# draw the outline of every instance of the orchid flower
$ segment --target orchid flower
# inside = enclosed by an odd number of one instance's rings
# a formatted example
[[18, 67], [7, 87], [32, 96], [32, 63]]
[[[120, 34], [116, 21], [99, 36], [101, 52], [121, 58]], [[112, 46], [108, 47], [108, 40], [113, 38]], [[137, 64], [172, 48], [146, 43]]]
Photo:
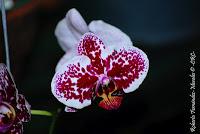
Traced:
[[143, 81], [147, 74], [149, 66], [149, 62], [145, 53], [141, 50], [133, 46], [131, 40], [127, 35], [117, 28], [100, 20], [98, 21], [92, 21], [88, 26], [80, 14], [76, 9], [70, 9], [65, 18], [58, 23], [55, 32], [58, 41], [62, 48], [66, 53], [58, 63], [55, 74], [52, 80], [51, 87], [53, 95], [62, 103], [66, 105], [65, 112], [73, 112], [88, 106], [92, 104], [93, 102], [98, 101], [98, 105], [103, 109], [110, 110], [118, 109], [122, 102], [125, 93], [134, 92]]
[[30, 106], [22, 94], [18, 94], [18, 91], [15, 84], [11, 74], [10, 74], [5, 65], [1, 63], [0, 66], [0, 134], [2, 133], [9, 134], [22, 134], [23, 132], [23, 122], [27, 122], [30, 120], [31, 114], [30, 110]]

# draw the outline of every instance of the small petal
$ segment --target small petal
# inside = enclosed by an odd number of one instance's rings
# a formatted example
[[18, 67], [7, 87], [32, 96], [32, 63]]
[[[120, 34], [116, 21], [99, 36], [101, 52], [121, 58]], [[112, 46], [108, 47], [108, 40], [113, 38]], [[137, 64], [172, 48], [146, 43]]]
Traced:
[[77, 112], [77, 109], [69, 107], [66, 106], [65, 108], [65, 112]]
[[89, 58], [85, 56], [77, 56], [67, 62], [59, 68], [53, 78], [51, 85], [52, 92], [57, 99], [64, 104], [69, 107], [73, 108], [80, 109], [87, 106], [91, 104], [92, 92], [93, 94], [93, 89], [98, 78], [87, 68], [90, 64], [91, 63]]
[[74, 51], [79, 40], [84, 33], [89, 31], [89, 30], [86, 23], [80, 14], [76, 9], [72, 9], [68, 11], [65, 18], [60, 21], [57, 25], [55, 30], [55, 34], [60, 45], [64, 51], [67, 51], [69, 49], [73, 49]]
[[24, 122], [28, 122], [29, 121], [31, 117], [31, 113], [30, 109], [31, 107], [24, 97], [23, 95], [19, 94], [18, 97], [17, 104], [18, 102], [17, 107], [17, 116], [20, 121]]
[[124, 33], [119, 29], [118, 28], [111, 25], [101, 20], [96, 20], [98, 21], [92, 21], [89, 25], [89, 27], [88, 25], [90, 31], [94, 33], [102, 39], [106, 46], [106, 47], [109, 46], [113, 45], [120, 46], [132, 46], [132, 44], [131, 40], [128, 35], [127, 35]]
[[7, 68], [4, 64], [0, 63], [0, 94], [4, 95], [0, 97], [0, 100], [2, 100], [9, 103], [14, 104], [16, 104], [16, 98], [17, 92], [15, 84], [13, 79], [12, 76], [7, 69]]
[[110, 54], [106, 60], [107, 62], [106, 67], [107, 71], [107, 75], [113, 78], [115, 81], [118, 88], [122, 88], [126, 94], [135, 90], [136, 90], [143, 81], [147, 74], [149, 66], [149, 62], [147, 57], [145, 53], [141, 50], [135, 47], [130, 48], [132, 49], [122, 48], [119, 50], [114, 50], [111, 55]]

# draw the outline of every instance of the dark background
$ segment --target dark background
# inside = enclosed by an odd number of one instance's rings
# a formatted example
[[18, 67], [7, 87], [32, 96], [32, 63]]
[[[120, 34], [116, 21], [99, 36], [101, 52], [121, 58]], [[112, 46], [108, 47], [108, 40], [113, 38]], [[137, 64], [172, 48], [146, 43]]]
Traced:
[[[200, 35], [200, 17], [198, 11], [199, 6], [197, 2], [182, 0], [165, 0], [161, 1], [157, 0], [101, 0], [97, 1], [91, 0], [50, 0], [39, 2], [38, 1], [18, 0], [13, 10], [8, 11], [8, 28], [11, 56], [12, 70], [19, 92], [24, 94], [31, 105], [33, 109], [43, 109], [56, 113], [58, 108], [65, 108], [55, 99], [51, 93], [50, 85], [54, 72], [55, 67], [58, 61], [64, 53], [59, 46], [54, 35], [55, 26], [65, 15], [68, 10], [74, 7], [78, 9], [88, 23], [93, 20], [101, 19], [119, 28], [130, 36], [134, 45], [145, 51], [149, 58], [150, 66], [148, 74], [142, 85], [134, 92], [126, 95], [122, 105], [120, 109], [116, 111], [106, 111], [94, 105], [84, 109], [76, 113], [71, 113], [59, 112], [55, 125], [54, 133], [63, 134], [105, 134], [109, 133], [114, 134], [179, 134], [188, 133], [188, 126], [189, 120], [184, 111], [188, 110], [186, 106], [189, 100], [186, 90], [188, 82], [189, 53], [193, 51], [198, 52]], [[32, 120], [25, 125], [25, 134], [48, 134], [52, 120], [52, 117], [32, 116]], [[3, 52], [1, 41], [1, 51], [0, 60], [5, 62]], [[1, 32], [1, 40], [3, 36]]]

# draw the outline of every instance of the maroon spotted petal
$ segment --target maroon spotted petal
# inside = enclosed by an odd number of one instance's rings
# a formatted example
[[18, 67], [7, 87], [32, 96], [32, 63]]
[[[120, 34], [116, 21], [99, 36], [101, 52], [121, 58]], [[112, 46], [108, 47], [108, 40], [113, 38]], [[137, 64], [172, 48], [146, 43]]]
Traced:
[[23, 134], [23, 125], [21, 121], [16, 121], [5, 134]]
[[0, 133], [13, 134], [22, 134], [23, 130], [22, 122], [26, 122], [30, 120], [31, 113], [30, 110], [30, 106], [26, 100], [25, 99], [23, 95], [20, 94], [19, 95], [17, 90], [13, 79], [11, 74], [8, 71], [5, 65], [4, 64], [0, 64], [0, 108]]
[[104, 51], [105, 47], [102, 41], [102, 40], [99, 39], [95, 34], [91, 33], [87, 33], [83, 35], [79, 43], [78, 48], [78, 52], [79, 54], [87, 56], [91, 59], [95, 59], [95, 57], [101, 57], [101, 53], [103, 49]]
[[19, 93], [18, 98], [17, 102], [18, 100], [17, 105], [17, 118], [23, 122], [28, 122], [30, 120], [31, 116], [30, 107], [31, 107], [24, 97], [24, 96], [20, 94]]
[[101, 39], [94, 34], [92, 33], [85, 33], [82, 37], [79, 43], [78, 48], [78, 52], [80, 55], [84, 55], [88, 57], [90, 59], [91, 63], [91, 64], [92, 65], [88, 66], [88, 70], [89, 70], [94, 73], [99, 75], [104, 73], [104, 61], [102, 59], [102, 51], [105, 50], [105, 47]]
[[1, 63], [0, 64], [0, 91], [1, 97], [0, 95], [0, 100], [7, 102], [13, 105], [16, 105], [16, 98], [17, 92], [15, 84], [13, 79], [11, 75], [8, 71], [5, 65]]

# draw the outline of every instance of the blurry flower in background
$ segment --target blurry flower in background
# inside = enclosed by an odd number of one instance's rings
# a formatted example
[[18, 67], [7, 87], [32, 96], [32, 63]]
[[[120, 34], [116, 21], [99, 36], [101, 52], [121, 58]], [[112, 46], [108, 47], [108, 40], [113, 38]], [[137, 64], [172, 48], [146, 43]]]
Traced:
[[18, 94], [18, 91], [16, 87], [13, 79], [11, 75], [4, 64], [0, 63], [0, 133], [13, 134], [22, 134], [23, 132], [23, 126], [22, 122], [28, 122], [30, 119], [31, 115], [30, 110], [30, 106], [22, 94]]
[[52, 92], [59, 101], [66, 105], [65, 111], [72, 112], [90, 105], [94, 101], [98, 101], [99, 106], [107, 110], [118, 109], [122, 101], [124, 93], [128, 93], [136, 90], [143, 81], [147, 74], [149, 66], [149, 62], [145, 53], [141, 50], [133, 46], [131, 40], [127, 35], [117, 28], [100, 20], [98, 21], [92, 21], [88, 26], [82, 17], [76, 9], [70, 9], [65, 18], [58, 23], [55, 32], [58, 41], [62, 48], [66, 53], [59, 62], [56, 68], [56, 73], [54, 76], [51, 84]]
[[[14, 6], [14, 1], [12, 0], [4, 0], [5, 8], [7, 10], [9, 10], [13, 8]], [[1, 8], [1, 3], [0, 6]]]

